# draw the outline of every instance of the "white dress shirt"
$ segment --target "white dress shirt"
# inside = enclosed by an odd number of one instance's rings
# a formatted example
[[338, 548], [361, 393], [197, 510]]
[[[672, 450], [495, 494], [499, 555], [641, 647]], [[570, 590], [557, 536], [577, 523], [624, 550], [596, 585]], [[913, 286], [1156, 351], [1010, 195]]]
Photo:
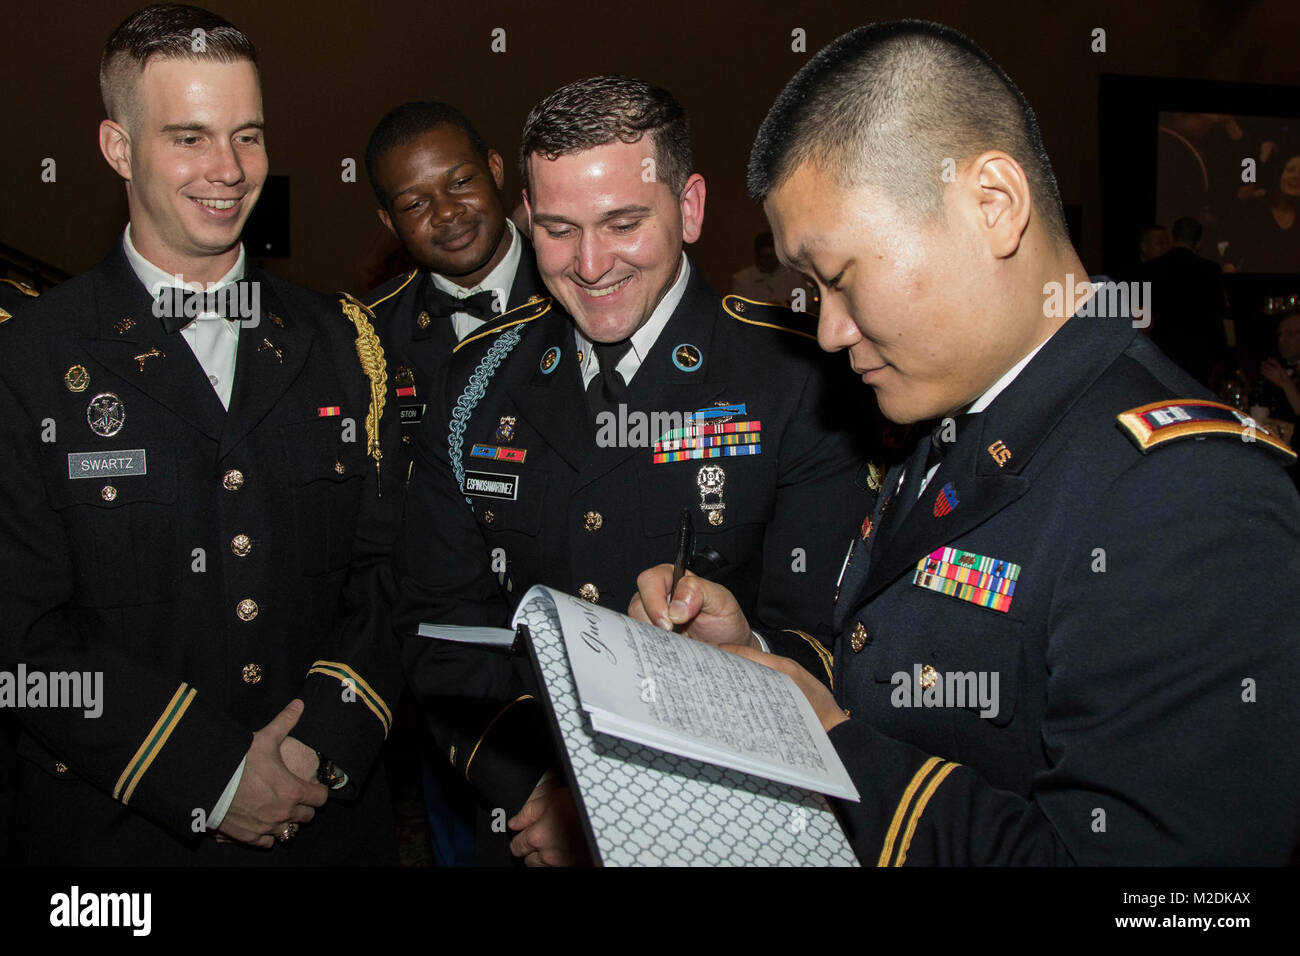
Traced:
[[[228, 320], [213, 312], [202, 312], [179, 332], [196, 357], [224, 407], [228, 408], [234, 376], [241, 321]], [[245, 253], [242, 244], [235, 264], [222, 278], [206, 287], [202, 283], [178, 281], [180, 277], [168, 273], [142, 256], [131, 241], [131, 229], [128, 223], [123, 238], [124, 251], [133, 271], [152, 296], [156, 296], [161, 288], [181, 288], [193, 291], [216, 291], [243, 278], [245, 269]]]
[[[683, 251], [677, 277], [665, 295], [656, 306], [648, 320], [631, 337], [631, 346], [615, 368], [626, 384], [630, 383], [683, 297], [690, 274], [690, 265]], [[578, 351], [582, 358], [581, 371], [584, 390], [600, 369], [591, 342], [584, 336], [575, 323], [575, 340]]]
[[[507, 217], [506, 224], [510, 245], [505, 255], [493, 270], [476, 286], [467, 289], [437, 273], [430, 273], [432, 281], [439, 290], [462, 299], [487, 290], [498, 291], [493, 306], [504, 312], [521, 257], [521, 239], [513, 223]], [[451, 317], [453, 328], [459, 341], [486, 323], [488, 319], [479, 318], [464, 312], [455, 312]]]

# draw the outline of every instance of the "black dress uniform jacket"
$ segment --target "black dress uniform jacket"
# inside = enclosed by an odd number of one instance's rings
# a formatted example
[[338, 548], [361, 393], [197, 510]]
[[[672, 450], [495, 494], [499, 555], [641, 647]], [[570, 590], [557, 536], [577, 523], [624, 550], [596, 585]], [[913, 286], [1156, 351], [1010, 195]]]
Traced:
[[[102, 673], [102, 715], [92, 718], [71, 707], [16, 710], [23, 726], [20, 822], [29, 861], [61, 863], [259, 864], [393, 860], [391, 813], [382, 779], [363, 786], [390, 724], [401, 676], [387, 607], [392, 587], [389, 561], [401, 483], [385, 473], [381, 498], [372, 451], [371, 384], [358, 361], [357, 333], [337, 301], [250, 268], [247, 279], [260, 284], [261, 312], [241, 329], [230, 408], [225, 411], [187, 343], [164, 329], [119, 245], [97, 268], [58, 287], [0, 328], [0, 438], [8, 456], [0, 476], [4, 605], [0, 665], [9, 671]], [[297, 696], [307, 705], [293, 735], [340, 765], [350, 778], [291, 845], [268, 851], [219, 844], [199, 830], [251, 744], [252, 735]], [[107, 438], [89, 428], [88, 406], [108, 392], [99, 407], [116, 405], [121, 429]], [[118, 471], [102, 478], [77, 478], [84, 452], [101, 464], [115, 458]], [[396, 452], [396, 420], [385, 414], [387, 448]]]
[[[1283, 467], [1294, 457], [1241, 426], [1188, 425], [1176, 441], [1145, 441], [1116, 417], [1143, 406], [1213, 398], [1125, 321], [1072, 318], [983, 413], [970, 421], [917, 501], [926, 443], [913, 455], [897, 493], [898, 467], [886, 477], [868, 536], [854, 544], [836, 608], [833, 690], [852, 717], [829, 733], [863, 798], [839, 807], [860, 860], [880, 864], [1280, 864], [1288, 861], [1300, 832], [1300, 746], [1300, 599], [1291, 584], [1300, 572], [1300, 503]], [[981, 557], [1020, 566], [1005, 611], [933, 589], [944, 560], [987, 568]], [[981, 708], [968, 674], [998, 686], [994, 706]], [[1180, 423], [1200, 411], [1191, 406], [1151, 420]]]
[[[392, 279], [368, 293], [363, 299], [373, 314], [398, 393], [403, 441], [409, 463], [409, 451], [424, 416], [430, 409], [430, 396], [440, 396], [442, 382], [452, 351], [458, 341], [449, 317], [432, 317], [431, 306], [434, 283], [428, 271], [417, 269]], [[522, 249], [514, 279], [505, 304], [505, 312], [516, 310], [535, 297], [545, 298], [547, 293], [536, 267], [535, 255], [531, 245], [519, 231], [514, 234]], [[408, 469], [405, 463], [402, 467], [403, 478]]]
[[[507, 316], [461, 343], [451, 365], [444, 413], [420, 432], [397, 560], [400, 596], [397, 619], [409, 681], [446, 756], [494, 806], [517, 811], [551, 759], [543, 718], [535, 706], [522, 706], [534, 692], [531, 676], [492, 664], [492, 654], [410, 636], [421, 623], [504, 625], [525, 589], [540, 582], [625, 613], [641, 570], [671, 560], [681, 510], [693, 513], [697, 552], [713, 549], [710, 575], [736, 589], [754, 619], [777, 621], [829, 618], [831, 584], [843, 555], [843, 538], [870, 505], [871, 493], [857, 482], [866, 465], [848, 425], [860, 414], [830, 387], [848, 376], [827, 365], [801, 318], [782, 308], [716, 295], [693, 266], [684, 295], [625, 391], [629, 423], [633, 412], [690, 412], [721, 404], [746, 406], [735, 418], [759, 423], [760, 454], [653, 463], [652, 438], [642, 447], [597, 447], [595, 428], [585, 403], [572, 319], [555, 305], [535, 316]], [[510, 491], [464, 496], [449, 458], [449, 438], [458, 442], [455, 465], [466, 473], [504, 476]], [[720, 525], [710, 524], [698, 480], [705, 465], [720, 465], [725, 475], [720, 497], [725, 507]], [[523, 460], [494, 460], [471, 455], [475, 444], [510, 450]], [[454, 731], [439, 722], [453, 711], [460, 718]], [[871, 400], [855, 390], [854, 401]]]

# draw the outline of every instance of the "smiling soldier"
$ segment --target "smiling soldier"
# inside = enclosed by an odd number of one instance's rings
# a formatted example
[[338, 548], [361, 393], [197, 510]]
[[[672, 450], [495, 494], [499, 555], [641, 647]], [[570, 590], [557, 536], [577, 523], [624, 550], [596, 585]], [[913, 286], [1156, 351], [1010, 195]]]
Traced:
[[[100, 126], [100, 151], [125, 184], [130, 224], [98, 267], [57, 287], [0, 328], [0, 434], [10, 457], [0, 477], [0, 522], [6, 533], [0, 661], [36, 672], [75, 670], [103, 675], [102, 716], [91, 721], [69, 708], [22, 709], [18, 828], [23, 860], [50, 864], [287, 864], [391, 861], [395, 857], [391, 815], [382, 780], [365, 781], [387, 731], [400, 678], [386, 610], [392, 588], [388, 560], [400, 482], [380, 484], [384, 449], [397, 450], [396, 417], [385, 413], [384, 357], [359, 305], [319, 295], [247, 266], [239, 234], [258, 198], [268, 170], [256, 52], [247, 37], [221, 18], [192, 6], [159, 5], [132, 14], [109, 38], [100, 69], [107, 118]], [[222, 301], [256, 304], [251, 316], [208, 310]], [[253, 295], [213, 295], [239, 283]]]
[[[485, 807], [515, 813], [532, 793], [532, 808], [516, 819], [515, 853], [532, 864], [572, 859], [556, 822], [571, 819], [572, 802], [556, 797], [557, 779], [541, 776], [553, 763], [541, 710], [528, 702], [532, 678], [505, 679], [487, 658], [412, 636], [420, 623], [505, 624], [516, 598], [534, 583], [549, 584], [610, 608], [625, 609], [644, 561], [670, 557], [681, 512], [689, 511], [699, 534], [695, 570], [730, 583], [756, 618], [775, 620], [828, 608], [841, 545], [869, 498], [863, 460], [847, 430], [856, 412], [828, 386], [837, 380], [814, 345], [811, 323], [787, 310], [714, 293], [683, 249], [702, 234], [707, 186], [692, 165], [686, 114], [671, 94], [635, 79], [606, 76], [573, 82], [535, 106], [525, 124], [520, 156], [537, 266], [557, 303], [533, 316], [506, 314], [456, 345], [440, 414], [418, 439], [399, 560], [402, 594], [398, 626], [408, 638], [406, 661], [414, 692], [433, 720], [455, 699], [474, 698], [479, 719], [441, 741], [451, 762], [484, 795]], [[684, 424], [658, 435], [630, 433], [612, 443], [599, 440], [598, 422], [632, 418], [629, 408], [643, 420], [672, 412]], [[806, 642], [809, 666], [819, 666], [821, 647]]]

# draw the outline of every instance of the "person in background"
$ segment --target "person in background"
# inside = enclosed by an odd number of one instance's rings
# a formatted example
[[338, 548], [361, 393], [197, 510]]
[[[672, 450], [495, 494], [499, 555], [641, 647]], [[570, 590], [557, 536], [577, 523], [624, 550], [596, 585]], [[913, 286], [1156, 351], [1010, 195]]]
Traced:
[[[813, 302], [814, 294], [807, 289], [803, 277], [782, 265], [775, 254], [773, 237], [770, 231], [757, 235], [754, 241], [754, 263], [732, 275], [731, 290], [735, 294], [757, 302], [768, 302], [791, 306], [795, 299], [795, 289], [802, 289], [809, 304]], [[816, 312], [811, 307], [803, 311]]]
[[1142, 276], [1152, 283], [1150, 300], [1151, 320], [1150, 337], [1157, 346], [1202, 384], [1208, 384], [1215, 364], [1227, 347], [1223, 321], [1226, 308], [1221, 269], [1216, 263], [1197, 254], [1203, 230], [1196, 219], [1184, 217], [1175, 221], [1172, 231], [1173, 249], [1145, 264]]

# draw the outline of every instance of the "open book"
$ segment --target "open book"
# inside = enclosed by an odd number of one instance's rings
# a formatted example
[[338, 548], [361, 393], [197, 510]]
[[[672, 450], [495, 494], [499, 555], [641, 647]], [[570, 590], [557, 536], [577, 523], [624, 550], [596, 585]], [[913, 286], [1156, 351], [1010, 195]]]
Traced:
[[[856, 865], [853, 853], [821, 792], [856, 801], [859, 796], [806, 698], [789, 677], [758, 664], [539, 585], [524, 594], [513, 621], [532, 656], [555, 732], [563, 744], [570, 782], [586, 820], [594, 857], [608, 865], [685, 864]], [[424, 627], [420, 635], [477, 644], [509, 645], [515, 633], [483, 628]]]

